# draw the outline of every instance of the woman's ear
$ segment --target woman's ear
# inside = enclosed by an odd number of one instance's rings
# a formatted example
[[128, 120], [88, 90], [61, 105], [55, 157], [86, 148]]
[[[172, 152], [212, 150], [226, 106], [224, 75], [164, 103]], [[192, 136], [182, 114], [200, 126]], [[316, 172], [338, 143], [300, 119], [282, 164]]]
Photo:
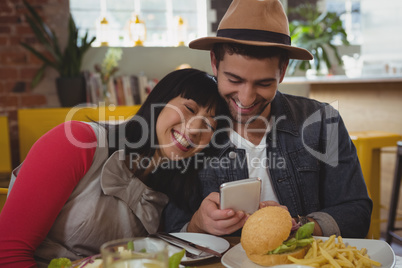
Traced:
[[211, 49], [210, 54], [211, 64], [212, 70], [214, 74], [215, 78], [217, 75], [217, 71], [218, 73], [217, 66], [217, 60], [215, 55], [213, 51]]

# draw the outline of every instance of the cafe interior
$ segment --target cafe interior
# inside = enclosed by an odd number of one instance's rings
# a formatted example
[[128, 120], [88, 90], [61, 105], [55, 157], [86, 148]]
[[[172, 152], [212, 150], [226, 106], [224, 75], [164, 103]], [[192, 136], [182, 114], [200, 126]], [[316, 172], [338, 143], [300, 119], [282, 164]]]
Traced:
[[[82, 49], [77, 79], [67, 82], [61, 70], [48, 65], [44, 70], [42, 56], [52, 58], [28, 18], [29, 13], [24, 0], [4, 0], [0, 6], [0, 212], [6, 201], [11, 171], [22, 163], [34, 143], [50, 129], [68, 120], [89, 121], [87, 119], [123, 121], [137, 113], [147, 95], [163, 76], [174, 70], [191, 67], [212, 73], [208, 51], [190, 49], [188, 45], [190, 41], [200, 37], [215, 35], [220, 21], [232, 0], [26, 0], [58, 39], [61, 49], [75, 49], [68, 46], [75, 30], [79, 38], [71, 45]], [[299, 61], [290, 62], [285, 78], [277, 90], [283, 93], [301, 96], [328, 103], [338, 110], [356, 147], [363, 174], [373, 205], [370, 228], [367, 239], [388, 241], [396, 255], [402, 256], [402, 231], [397, 230], [402, 224], [402, 202], [399, 197], [402, 166], [402, 37], [400, 33], [402, 2], [398, 0], [280, 0], [287, 13], [290, 27], [303, 27], [308, 41], [292, 36], [292, 44], [310, 50], [315, 58], [303, 67]], [[309, 29], [330, 28], [335, 21], [341, 23], [343, 29], [330, 31], [324, 29], [314, 36], [308, 35]], [[335, 14], [335, 20], [328, 20], [323, 14]], [[68, 61], [72, 58], [64, 58], [59, 61]], [[72, 30], [71, 19], [75, 25]]]

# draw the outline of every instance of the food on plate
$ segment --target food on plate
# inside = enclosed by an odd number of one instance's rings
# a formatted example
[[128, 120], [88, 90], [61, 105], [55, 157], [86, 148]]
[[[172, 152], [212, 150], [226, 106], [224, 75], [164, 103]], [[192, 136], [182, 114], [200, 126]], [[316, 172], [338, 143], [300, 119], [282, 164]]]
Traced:
[[86, 258], [71, 262], [68, 258], [58, 258], [52, 259], [48, 266], [48, 268], [84, 268], [82, 267], [89, 268], [102, 268], [102, 259], [100, 259], [100, 254], [92, 256]]
[[169, 257], [169, 268], [178, 268], [183, 257], [184, 257], [185, 253], [185, 249], [184, 249], [180, 251], [176, 253]]
[[350, 245], [345, 245], [343, 241], [341, 236], [338, 237], [336, 242], [336, 236], [332, 235], [329, 239], [324, 242], [322, 239], [317, 239], [313, 242], [311, 247], [303, 259], [298, 259], [288, 256], [289, 260], [296, 264], [305, 265], [316, 267], [325, 267], [326, 265], [330, 265], [337, 268], [344, 267], [369, 267], [376, 266], [380, 267], [381, 263], [370, 259], [370, 258], [367, 254], [367, 248], [358, 249]]
[[282, 264], [293, 263], [287, 258], [290, 256], [297, 258], [303, 258], [306, 253], [308, 248], [314, 240], [312, 236], [314, 228], [314, 223], [310, 222], [297, 229], [292, 223], [292, 218], [286, 209], [276, 206], [268, 206], [257, 211], [250, 216], [244, 225], [241, 236], [241, 244], [249, 259], [255, 263], [264, 266], [270, 266]]
[[[101, 255], [100, 254], [92, 256], [76, 261], [72, 262], [66, 258], [60, 258], [52, 259], [48, 267], [49, 268], [102, 268], [102, 262]], [[182, 259], [185, 254], [185, 249], [182, 250], [173, 254], [169, 258], [169, 268], [178, 268]], [[134, 244], [129, 242], [128, 247], [129, 249], [134, 250]]]
[[67, 258], [55, 258], [57, 259], [52, 259], [48, 266], [48, 268], [68, 268], [72, 266], [72, 265], [71, 261]]

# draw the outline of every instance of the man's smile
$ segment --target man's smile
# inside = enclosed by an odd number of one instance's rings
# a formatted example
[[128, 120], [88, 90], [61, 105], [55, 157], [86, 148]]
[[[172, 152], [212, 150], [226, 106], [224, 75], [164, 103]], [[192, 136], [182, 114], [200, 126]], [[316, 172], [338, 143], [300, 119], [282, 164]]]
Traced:
[[243, 106], [240, 102], [239, 100], [236, 100], [232, 98], [232, 102], [233, 102], [237, 109], [235, 109], [241, 113], [245, 113], [246, 114], [252, 112], [259, 102], [255, 103], [254, 103], [248, 106]]

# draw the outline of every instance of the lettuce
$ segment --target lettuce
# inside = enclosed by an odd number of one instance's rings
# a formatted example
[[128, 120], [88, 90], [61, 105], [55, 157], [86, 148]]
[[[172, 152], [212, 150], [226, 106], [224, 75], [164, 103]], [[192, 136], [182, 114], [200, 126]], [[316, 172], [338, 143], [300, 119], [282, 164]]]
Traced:
[[287, 240], [281, 245], [275, 249], [271, 251], [270, 251], [266, 254], [277, 254], [290, 252], [296, 250], [297, 248], [301, 248], [310, 244], [315, 240], [312, 236], [314, 229], [314, 222], [310, 222], [301, 226], [297, 231], [295, 237]]
[[57, 259], [52, 259], [48, 266], [48, 268], [68, 268], [72, 266], [72, 265], [71, 261], [67, 258], [55, 258]]

